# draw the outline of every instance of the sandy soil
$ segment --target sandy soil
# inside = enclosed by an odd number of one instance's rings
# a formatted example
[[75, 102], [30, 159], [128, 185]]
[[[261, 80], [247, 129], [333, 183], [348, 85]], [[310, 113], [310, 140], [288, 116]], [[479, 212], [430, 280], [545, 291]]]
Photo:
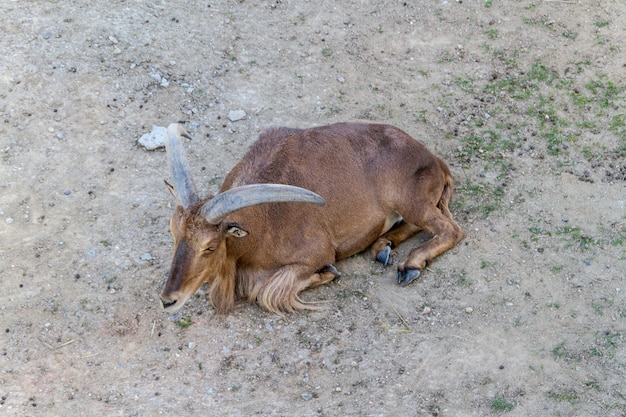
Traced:
[[[477, 416], [505, 414], [525, 416], [626, 416], [626, 141], [625, 72], [626, 7], [619, 1], [252, 1], [12, 1], [0, 2], [0, 155], [0, 414], [10, 416], [268, 415], [273, 416]], [[325, 311], [279, 317], [251, 304], [224, 318], [216, 317], [202, 290], [177, 316], [168, 317], [159, 306], [158, 294], [168, 271], [172, 246], [167, 224], [175, 203], [162, 182], [167, 176], [164, 151], [146, 151], [136, 140], [155, 125], [163, 126], [184, 119], [194, 139], [186, 144], [201, 193], [216, 192], [223, 177], [263, 129], [274, 125], [304, 127], [351, 120], [386, 122], [401, 127], [449, 163], [458, 185], [452, 211], [469, 236], [458, 246], [435, 261], [419, 281], [403, 289], [394, 283], [395, 267], [383, 268], [361, 254], [338, 264], [342, 279], [304, 294], [306, 300], [327, 302]], [[231, 123], [226, 114], [241, 109], [247, 113], [244, 120]], [[398, 260], [423, 236], [400, 246]]]

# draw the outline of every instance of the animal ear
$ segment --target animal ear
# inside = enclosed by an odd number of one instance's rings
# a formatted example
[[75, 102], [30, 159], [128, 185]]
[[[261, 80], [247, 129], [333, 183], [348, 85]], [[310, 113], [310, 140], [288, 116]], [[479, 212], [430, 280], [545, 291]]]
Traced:
[[248, 232], [242, 229], [240, 225], [236, 223], [229, 223], [226, 228], [226, 235], [237, 237], [239, 238], [244, 237], [248, 235]]

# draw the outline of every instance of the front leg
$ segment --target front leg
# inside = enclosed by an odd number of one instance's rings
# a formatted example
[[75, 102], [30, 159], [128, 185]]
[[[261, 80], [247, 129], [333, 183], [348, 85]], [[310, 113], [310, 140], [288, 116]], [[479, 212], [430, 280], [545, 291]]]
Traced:
[[327, 264], [319, 270], [309, 278], [310, 282], [309, 286], [305, 288], [314, 288], [318, 286], [332, 281], [336, 278], [340, 276], [340, 274], [336, 268], [331, 264]]
[[335, 279], [340, 274], [332, 264], [328, 264], [316, 271], [310, 267], [305, 265], [288, 265], [280, 268], [266, 280], [263, 284], [258, 286], [250, 295], [251, 301], [257, 300], [258, 304], [270, 311], [279, 314], [283, 312], [291, 312], [306, 309], [313, 310], [317, 308], [314, 305], [304, 302], [299, 298], [298, 294], [304, 290], [322, 285]]

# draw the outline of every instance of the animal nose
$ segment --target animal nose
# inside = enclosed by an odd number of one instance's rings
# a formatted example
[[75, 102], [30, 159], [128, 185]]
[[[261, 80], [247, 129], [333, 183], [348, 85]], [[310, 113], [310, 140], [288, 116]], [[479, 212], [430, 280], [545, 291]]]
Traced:
[[176, 299], [166, 299], [162, 297], [161, 298], [161, 302], [164, 309], [167, 310], [175, 306], [178, 300]]

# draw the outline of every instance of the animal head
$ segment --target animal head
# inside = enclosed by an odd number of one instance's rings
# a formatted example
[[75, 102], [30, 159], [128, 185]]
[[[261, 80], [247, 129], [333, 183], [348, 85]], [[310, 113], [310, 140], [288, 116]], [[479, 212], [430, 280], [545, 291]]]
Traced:
[[[181, 142], [183, 137], [190, 137], [180, 124], [171, 124], [168, 129], [168, 138], [166, 146], [172, 179], [172, 184], [165, 182], [168, 187], [177, 200], [177, 208], [170, 221], [170, 230], [174, 239], [174, 254], [169, 276], [161, 294], [161, 302], [166, 311], [173, 312], [181, 308], [188, 299], [205, 283], [211, 284], [217, 277], [234, 286], [235, 274], [235, 261], [239, 254], [234, 252], [232, 241], [249, 237], [249, 231], [244, 229], [241, 225], [228, 218], [230, 214], [242, 209], [264, 203], [281, 202], [306, 202], [322, 205], [326, 202], [322, 197], [306, 189], [282, 184], [258, 184], [246, 185], [223, 191], [216, 196], [201, 201], [197, 194]], [[251, 218], [246, 220], [249, 225], [261, 219]]]

